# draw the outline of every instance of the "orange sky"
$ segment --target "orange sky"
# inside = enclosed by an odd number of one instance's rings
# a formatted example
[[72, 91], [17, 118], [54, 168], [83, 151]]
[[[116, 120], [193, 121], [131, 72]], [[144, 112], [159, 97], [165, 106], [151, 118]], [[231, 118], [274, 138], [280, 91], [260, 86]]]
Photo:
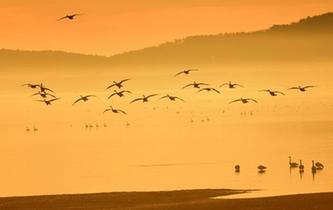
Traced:
[[[233, 31], [248, 31], [266, 28], [273, 24], [288, 23], [309, 15], [315, 15], [327, 12], [333, 11], [333, 0], [287, 0], [283, 1], [273, 0], [167, 0], [163, 1], [149, 0], [142, 0], [138, 1], [128, 0], [59, 0], [55, 1], [35, 0], [0, 0], [0, 48], [39, 50], [53, 49], [94, 54], [111, 55], [117, 53], [141, 48], [192, 35], [205, 34], [212, 34]], [[67, 21], [55, 21], [61, 16], [72, 12], [85, 13], [74, 22]]]

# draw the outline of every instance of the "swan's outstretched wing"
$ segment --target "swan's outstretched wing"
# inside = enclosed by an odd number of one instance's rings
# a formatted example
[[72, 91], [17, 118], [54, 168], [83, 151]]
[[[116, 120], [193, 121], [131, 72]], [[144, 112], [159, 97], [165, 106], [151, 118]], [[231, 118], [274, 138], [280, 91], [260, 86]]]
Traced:
[[219, 86], [220, 88], [226, 85], [228, 85], [228, 83], [224, 83]]
[[208, 85], [210, 84], [204, 83], [197, 83], [197, 85]]
[[258, 101], [254, 99], [250, 98], [245, 99], [251, 101], [252, 101], [256, 103], [258, 103]]
[[119, 93], [128, 93], [132, 94], [132, 92], [127, 90], [124, 90]]
[[115, 86], [115, 84], [111, 84], [113, 85], [109, 85], [105, 90], [107, 90]]
[[119, 109], [117, 109], [117, 111], [122, 113], [126, 115], [128, 114], [124, 111]]
[[44, 90], [49, 91], [53, 93], [56, 93], [54, 91], [48, 88], [41, 86], [39, 86], [42, 92], [44, 92], [46, 91]]
[[125, 82], [131, 80], [129, 79], [126, 79], [122, 80], [118, 83], [121, 84]]
[[277, 93], [285, 96], [285, 94], [283, 92], [279, 91], [274, 91], [274, 93]]
[[137, 98], [133, 100], [130, 102], [130, 104], [135, 102], [138, 101], [143, 100], [143, 98]]
[[183, 87], [181, 88], [184, 89], [188, 87], [193, 86], [195, 85], [192, 83], [187, 85], [186, 85]]
[[199, 90], [196, 92], [208, 91], [210, 89], [206, 88], [203, 88]]
[[58, 19], [58, 21], [68, 18], [68, 15], [64, 16]]
[[237, 102], [242, 101], [241, 99], [239, 99], [229, 102], [229, 104]]
[[146, 98], [148, 99], [152, 97], [159, 95], [157, 94], [150, 94], [152, 95], [148, 95]]
[[212, 88], [213, 92], [214, 90], [215, 92], [220, 94], [220, 91], [216, 90], [218, 89]]
[[236, 86], [244, 88], [244, 86], [236, 83], [232, 85], [235, 86]]
[[111, 109], [105, 109], [103, 112], [103, 114], [109, 111], [111, 111]]
[[177, 97], [174, 98], [177, 99], [184, 102], [186, 101], [181, 98]]
[[261, 89], [263, 90], [259, 90], [259, 92], [270, 92], [270, 90], [266, 89]]
[[165, 95], [167, 96], [164, 96], [158, 99], [161, 100], [165, 98], [169, 98], [169, 96]]
[[182, 71], [178, 73], [173, 76], [176, 77], [182, 74], [184, 74], [184, 71]]
[[98, 96], [95, 95], [86, 95], [85, 98], [96, 97]]
[[61, 98], [53, 98], [55, 99], [48, 100], [48, 102], [52, 102], [60, 99]]
[[292, 88], [288, 88], [288, 90], [293, 90], [297, 89], [297, 90], [301, 88], [298, 87], [290, 87]]
[[80, 98], [76, 100], [72, 105], [74, 105], [80, 101], [84, 99], [82, 98]]
[[109, 99], [114, 96], [118, 94], [119, 93], [115, 93], [111, 94], [108, 98]]
[[199, 69], [189, 69], [186, 71], [190, 72], [195, 71], [199, 71]]
[[309, 86], [302, 87], [305, 89], [309, 88], [313, 88], [316, 87], [311, 85]]

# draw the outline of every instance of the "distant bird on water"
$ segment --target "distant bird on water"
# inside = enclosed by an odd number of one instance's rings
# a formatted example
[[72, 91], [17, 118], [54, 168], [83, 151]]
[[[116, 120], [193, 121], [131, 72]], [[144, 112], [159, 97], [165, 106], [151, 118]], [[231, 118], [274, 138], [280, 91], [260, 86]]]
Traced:
[[195, 71], [199, 71], [199, 69], [186, 69], [188, 70], [184, 70], [180, 72], [177, 73], [177, 75], [176, 73], [174, 77], [176, 77], [182, 74], [187, 75], [191, 73], [189, 72]]
[[240, 165], [236, 164], [238, 165], [235, 165], [234, 169], [235, 167], [235, 172], [238, 173], [240, 172]]
[[60, 99], [61, 98], [56, 98], [49, 100], [43, 99], [45, 100], [37, 100], [35, 101], [42, 102], [43, 102], [47, 105], [51, 105], [52, 103], [53, 102]]
[[114, 109], [111, 105], [109, 109], [105, 109], [103, 113], [110, 111], [112, 111], [114, 113], [119, 114], [117, 113], [128, 114], [124, 111], [119, 109]]
[[312, 165], [311, 170], [313, 174], [315, 174], [317, 170], [317, 167], [315, 165], [314, 160], [312, 160]]
[[146, 96], [144, 94], [143, 97], [139, 98], [137, 98], [131, 101], [130, 104], [136, 102], [137, 101], [141, 101], [141, 99], [143, 103], [144, 103], [148, 102], [149, 98], [159, 95], [157, 94], [153, 94], [151, 95]]
[[292, 162], [292, 160], [291, 156], [287, 157], [289, 158], [289, 167], [292, 168], [297, 168], [299, 166], [298, 163], [294, 162]]
[[225, 83], [219, 86], [222, 87], [226, 85], [228, 86], [228, 88], [232, 89], [238, 87], [236, 86], [244, 88], [245, 87], [241, 85], [236, 83], [232, 83], [230, 80], [228, 83]]
[[258, 165], [260, 166], [257, 166], [258, 171], [259, 169], [258, 173], [265, 173], [267, 168], [267, 167], [263, 165]]
[[109, 85], [106, 89], [107, 90], [115, 86], [119, 88], [120, 90], [123, 86], [123, 83], [130, 80], [131, 79], [125, 79], [118, 82], [116, 81], [113, 81], [113, 84]]
[[184, 102], [184, 100], [176, 96], [171, 96], [168, 94], [164, 96], [159, 99], [160, 100], [166, 98], [167, 98], [172, 101], [176, 101], [176, 99], [177, 99]]
[[220, 94], [220, 91], [216, 90], [218, 89], [212, 88], [203, 88], [197, 91], [198, 92], [206, 91], [209, 92], [213, 91], [219, 94]]
[[301, 159], [299, 165], [299, 170], [300, 172], [304, 172], [304, 166]]
[[119, 92], [116, 90], [114, 90], [114, 93], [109, 96], [108, 99], [109, 99], [114, 96], [116, 95], [120, 97], [123, 97], [124, 95], [124, 93], [133, 93], [130, 91], [124, 90]]
[[96, 95], [90, 95], [82, 96], [81, 94], [80, 98], [75, 101], [72, 105], [74, 105], [80, 101], [81, 101], [85, 102], [89, 100], [90, 97], [96, 97]]
[[267, 92], [272, 96], [277, 96], [278, 94], [285, 95], [283, 92], [270, 90], [271, 89], [265, 89], [263, 90], [258, 90], [261, 92]]
[[324, 165], [322, 163], [318, 162], [316, 162], [315, 165], [318, 171], [319, 170], [320, 170], [324, 168]]
[[201, 89], [200, 88], [200, 86], [203, 85], [210, 85], [205, 83], [202, 83], [198, 82], [200, 83], [194, 82], [193, 83], [186, 85], [183, 87], [181, 88], [184, 89], [188, 87], [193, 86], [193, 88]]
[[311, 86], [307, 86], [301, 87], [303, 86], [292, 87], [287, 90], [301, 90], [299, 91], [303, 92], [307, 91], [308, 88], [313, 88], [316, 86], [309, 85]]
[[84, 15], [82, 14], [70, 14], [72, 15], [67, 15], [62, 17], [58, 19], [58, 21], [66, 19], [70, 20], [74, 20], [77, 16]]
[[255, 99], [249, 98], [247, 98], [243, 99], [245, 98], [241, 98], [230, 102], [229, 104], [237, 102], [242, 102], [243, 104], [250, 103], [248, 102], [252, 101], [256, 103], [258, 103]]

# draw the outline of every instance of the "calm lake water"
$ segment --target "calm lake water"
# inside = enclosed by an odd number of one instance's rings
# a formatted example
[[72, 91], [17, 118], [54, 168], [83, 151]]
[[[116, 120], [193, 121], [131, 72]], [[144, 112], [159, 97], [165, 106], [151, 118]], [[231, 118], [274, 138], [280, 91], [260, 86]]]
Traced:
[[[249, 189], [264, 189], [258, 196], [314, 192], [333, 191], [333, 106], [332, 87], [323, 82], [321, 87], [315, 88], [306, 93], [288, 92], [287, 96], [274, 98], [259, 92], [265, 84], [253, 85], [243, 90], [223, 90], [222, 94], [201, 94], [191, 90], [179, 90], [181, 86], [193, 80], [180, 80], [173, 84], [177, 89], [167, 88], [168, 82], [161, 83], [156, 90], [144, 85], [140, 86], [143, 77], [137, 76], [137, 80], [128, 86], [132, 90], [139, 86], [142, 88], [128, 97], [105, 101], [109, 93], [104, 91], [102, 85], [90, 90], [82, 82], [72, 92], [64, 90], [70, 86], [71, 78], [64, 78], [61, 83], [50, 81], [50, 88], [54, 88], [61, 97], [53, 106], [47, 107], [29, 96], [34, 92], [28, 89], [22, 89], [21, 84], [30, 79], [11, 78], [16, 88], [3, 90], [0, 100], [2, 121], [0, 123], [1, 138], [0, 155], [1, 166], [0, 183], [0, 196], [126, 191], [141, 191], [212, 188]], [[185, 99], [186, 103], [153, 100], [147, 104], [138, 103], [129, 105], [129, 100], [142, 95], [156, 92], [175, 94]], [[302, 158], [306, 171], [301, 175], [297, 169], [289, 170], [288, 159], [289, 154], [297, 162]], [[255, 97], [259, 104], [227, 104], [232, 100], [242, 96]], [[98, 98], [71, 107], [72, 102], [81, 94], [97, 94]], [[126, 111], [129, 115], [100, 114], [111, 104]], [[311, 172], [311, 160], [322, 162], [326, 167], [314, 175]], [[260, 163], [268, 167], [267, 173], [259, 174], [256, 168]], [[240, 174], [234, 172], [234, 164], [240, 164], [241, 168]], [[281, 80], [275, 87], [286, 91]], [[218, 84], [217, 78], [207, 77], [209, 81]], [[36, 132], [25, 130], [34, 127], [38, 128]], [[85, 126], [90, 124], [94, 127], [86, 129]], [[102, 83], [108, 83], [106, 78]]]

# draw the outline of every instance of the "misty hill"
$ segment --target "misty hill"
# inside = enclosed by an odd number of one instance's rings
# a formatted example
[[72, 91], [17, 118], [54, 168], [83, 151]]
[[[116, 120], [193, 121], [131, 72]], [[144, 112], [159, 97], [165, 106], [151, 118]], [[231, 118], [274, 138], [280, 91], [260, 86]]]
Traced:
[[54, 68], [106, 68], [122, 66], [161, 65], [180, 65], [219, 64], [246, 62], [292, 61], [330, 61], [333, 57], [333, 45], [331, 39], [333, 32], [333, 12], [313, 17], [308, 17], [297, 22], [286, 25], [275, 25], [266, 30], [246, 33], [229, 33], [213, 35], [194, 36], [143, 49], [115, 55], [110, 57], [94, 56], [54, 51], [30, 51], [0, 50], [0, 68], [4, 70], [16, 68], [27, 68], [31, 69]]

